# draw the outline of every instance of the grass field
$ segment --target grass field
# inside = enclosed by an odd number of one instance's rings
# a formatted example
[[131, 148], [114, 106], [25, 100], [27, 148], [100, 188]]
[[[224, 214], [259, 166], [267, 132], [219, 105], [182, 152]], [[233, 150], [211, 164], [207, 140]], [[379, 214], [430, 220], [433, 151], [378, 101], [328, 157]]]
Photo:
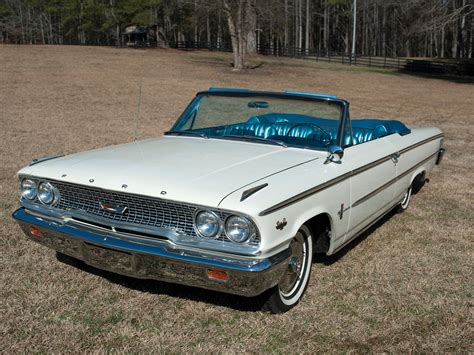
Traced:
[[[186, 352], [276, 352], [280, 353], [357, 351], [426, 352], [474, 352], [473, 317], [474, 167], [474, 85], [453, 82], [302, 60], [254, 58], [255, 63], [264, 63], [258, 68], [239, 75], [230, 71], [230, 55], [203, 52], [183, 53], [170, 50], [136, 50], [86, 47], [0, 46], [0, 242], [1, 252], [0, 353], [27, 351], [52, 352], [95, 350]], [[86, 267], [78, 268], [57, 261], [54, 252], [27, 240], [10, 216], [19, 203], [18, 183], [15, 173], [35, 157], [61, 153], [70, 153], [129, 141], [134, 138], [136, 103], [141, 79], [142, 83], [142, 108], [137, 131], [140, 138], [158, 136], [169, 127], [196, 91], [216, 86], [274, 90], [296, 90], [334, 93], [351, 101], [352, 117], [379, 117], [402, 120], [411, 125], [440, 127], [444, 132], [447, 151], [442, 165], [434, 170], [429, 183], [413, 199], [407, 213], [391, 216], [334, 257], [319, 258], [314, 264], [309, 288], [301, 303], [289, 313], [276, 316], [256, 311], [250, 300], [193, 288], [151, 281], [139, 281]]]

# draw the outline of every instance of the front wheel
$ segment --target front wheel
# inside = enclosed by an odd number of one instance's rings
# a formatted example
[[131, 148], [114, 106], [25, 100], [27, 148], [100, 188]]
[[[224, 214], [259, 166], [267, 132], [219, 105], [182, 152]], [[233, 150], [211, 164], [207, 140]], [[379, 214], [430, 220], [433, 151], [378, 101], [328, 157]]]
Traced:
[[310, 232], [307, 227], [302, 226], [290, 243], [291, 255], [285, 272], [278, 284], [278, 285], [268, 291], [267, 296], [268, 298], [263, 308], [275, 314], [286, 312], [298, 304], [308, 285], [311, 271], [313, 252], [313, 244]]

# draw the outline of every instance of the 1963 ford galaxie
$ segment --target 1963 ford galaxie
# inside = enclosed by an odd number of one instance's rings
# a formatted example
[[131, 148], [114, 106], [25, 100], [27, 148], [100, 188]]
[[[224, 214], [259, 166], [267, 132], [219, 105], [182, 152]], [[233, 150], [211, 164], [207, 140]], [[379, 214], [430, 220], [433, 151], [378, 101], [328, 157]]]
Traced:
[[57, 251], [99, 268], [135, 277], [162, 280], [251, 297], [260, 295], [265, 298], [265, 308], [276, 313], [286, 311], [298, 303], [307, 287], [314, 253], [332, 255], [394, 207], [401, 211], [407, 208], [413, 191], [422, 185], [443, 154], [443, 134], [438, 128], [409, 128], [399, 121], [371, 119], [350, 119], [348, 102], [331, 95], [295, 92], [262, 92], [239, 89], [210, 89], [197, 94], [173, 127], [162, 137], [65, 156], [37, 159], [18, 173], [21, 186], [21, 206], [13, 215], [28, 237]]

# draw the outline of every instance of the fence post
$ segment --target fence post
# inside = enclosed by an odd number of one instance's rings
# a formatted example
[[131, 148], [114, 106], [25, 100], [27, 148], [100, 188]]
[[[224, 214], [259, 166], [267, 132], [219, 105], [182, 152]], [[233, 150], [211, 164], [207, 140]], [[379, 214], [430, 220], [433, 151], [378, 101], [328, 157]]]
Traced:
[[386, 66], [386, 54], [384, 57], [384, 63], [383, 68], [387, 67]]

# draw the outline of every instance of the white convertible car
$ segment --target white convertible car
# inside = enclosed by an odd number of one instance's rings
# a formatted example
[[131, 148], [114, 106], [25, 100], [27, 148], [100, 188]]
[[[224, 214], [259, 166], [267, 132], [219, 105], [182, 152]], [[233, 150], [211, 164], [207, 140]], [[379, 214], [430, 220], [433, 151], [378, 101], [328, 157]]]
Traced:
[[70, 155], [37, 159], [18, 173], [21, 187], [21, 207], [12, 214], [28, 237], [57, 251], [59, 256], [64, 254], [98, 268], [139, 278], [162, 280], [251, 297], [264, 297], [265, 308], [275, 313], [286, 311], [298, 303], [307, 287], [314, 253], [334, 254], [394, 207], [403, 212], [408, 206], [412, 192], [420, 187], [443, 155], [443, 133], [437, 128], [409, 128], [399, 121], [371, 119], [350, 119], [348, 102], [331, 95], [296, 92], [263, 92], [240, 89], [212, 89], [197, 94], [173, 127], [162, 137]]

